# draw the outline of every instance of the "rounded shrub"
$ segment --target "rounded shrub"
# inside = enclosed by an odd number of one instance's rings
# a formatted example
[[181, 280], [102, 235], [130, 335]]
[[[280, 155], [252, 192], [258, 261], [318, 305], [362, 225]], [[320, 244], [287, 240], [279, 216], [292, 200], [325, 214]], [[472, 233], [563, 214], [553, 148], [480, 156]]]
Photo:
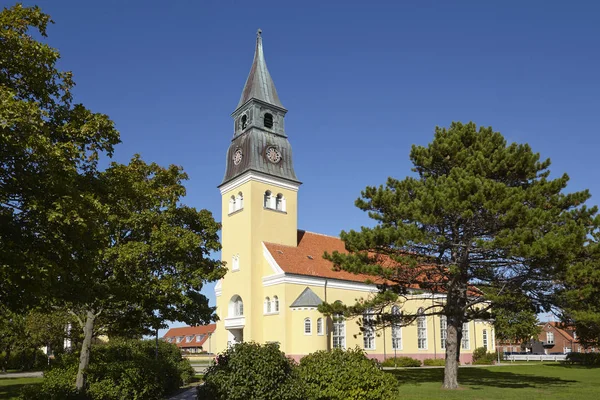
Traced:
[[394, 358], [394, 357], [386, 359], [382, 364], [385, 367], [421, 367], [421, 361], [413, 358], [402, 356], [404, 357], [398, 357]]
[[377, 400], [389, 398], [394, 398], [397, 391], [396, 386], [397, 382], [393, 376], [381, 370], [380, 364], [375, 360], [369, 359], [360, 348], [346, 350], [336, 349], [329, 352], [325, 351], [318, 351], [302, 358], [299, 367], [300, 378], [307, 385], [309, 392], [308, 399], [323, 400]]
[[298, 374], [293, 360], [286, 357], [277, 344], [273, 343], [262, 345], [252, 342], [246, 342], [236, 344], [217, 356], [214, 364], [207, 369], [204, 376], [204, 384], [198, 387], [198, 399], [231, 400], [245, 400], [250, 399], [273, 400], [295, 400], [306, 399], [306, 391], [304, 386], [298, 378]]
[[483, 347], [478, 347], [473, 352], [473, 360], [472, 365], [490, 365], [496, 363], [496, 353], [487, 353], [487, 348]]

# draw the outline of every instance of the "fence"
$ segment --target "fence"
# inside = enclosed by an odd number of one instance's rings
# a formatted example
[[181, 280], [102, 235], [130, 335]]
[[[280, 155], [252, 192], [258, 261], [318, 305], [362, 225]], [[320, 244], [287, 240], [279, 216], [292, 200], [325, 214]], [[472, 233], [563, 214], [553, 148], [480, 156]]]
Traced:
[[566, 354], [550, 355], [537, 355], [533, 354], [529, 355], [529, 354], [525, 355], [519, 354], [514, 354], [510, 355], [506, 355], [505, 358], [506, 361], [566, 361]]

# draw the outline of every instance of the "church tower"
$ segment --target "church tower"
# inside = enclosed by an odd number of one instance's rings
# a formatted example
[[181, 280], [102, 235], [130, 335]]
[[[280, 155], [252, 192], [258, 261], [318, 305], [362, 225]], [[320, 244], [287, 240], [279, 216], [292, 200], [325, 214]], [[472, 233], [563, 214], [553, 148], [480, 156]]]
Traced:
[[284, 121], [287, 111], [281, 103], [264, 58], [261, 30], [258, 30], [253, 62], [239, 102], [233, 114], [234, 132], [227, 154], [225, 175], [219, 187], [222, 197], [222, 258], [227, 264], [229, 271], [223, 280], [216, 286], [218, 322], [216, 335], [218, 352], [223, 350], [228, 343], [252, 340], [263, 343], [262, 317], [263, 305], [262, 277], [273, 273], [264, 262], [264, 242], [290, 246], [297, 246], [297, 192], [300, 185], [293, 168], [292, 150], [285, 131]]

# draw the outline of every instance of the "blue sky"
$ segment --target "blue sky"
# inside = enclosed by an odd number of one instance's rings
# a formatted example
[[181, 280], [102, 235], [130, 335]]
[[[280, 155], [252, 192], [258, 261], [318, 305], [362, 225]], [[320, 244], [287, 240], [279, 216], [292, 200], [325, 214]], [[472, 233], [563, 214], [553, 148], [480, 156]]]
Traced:
[[[299, 228], [331, 235], [369, 223], [368, 218], [353, 205], [364, 186], [383, 184], [388, 176], [401, 178], [411, 173], [408, 155], [412, 144], [425, 145], [431, 141], [435, 125], [448, 126], [451, 121], [475, 122], [502, 132], [509, 141], [527, 142], [545, 158], [551, 158], [553, 175], [567, 172], [572, 178], [570, 190], [591, 189], [591, 204], [599, 204], [600, 188], [596, 158], [600, 144], [597, 118], [600, 114], [600, 23], [600, 2], [590, 1], [332, 1], [132, 1], [41, 0], [37, 3], [57, 22], [49, 30], [48, 42], [62, 52], [62, 67], [74, 71], [76, 99], [95, 111], [106, 113], [114, 120], [123, 137], [114, 159], [125, 163], [136, 152], [146, 160], [183, 166], [190, 177], [185, 203], [220, 215], [220, 196], [216, 187], [224, 175], [225, 154], [234, 129], [230, 115], [235, 109], [251, 64], [257, 27], [262, 29], [266, 59], [281, 100], [287, 109], [286, 130], [293, 148], [296, 174], [303, 183], [299, 193]], [[205, 291], [214, 300], [212, 284]]]

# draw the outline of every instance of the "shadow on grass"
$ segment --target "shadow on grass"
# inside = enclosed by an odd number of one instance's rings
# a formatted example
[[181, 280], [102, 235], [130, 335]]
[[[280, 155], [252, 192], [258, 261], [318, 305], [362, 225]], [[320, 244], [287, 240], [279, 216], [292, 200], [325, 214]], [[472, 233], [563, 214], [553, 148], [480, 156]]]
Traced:
[[[578, 381], [561, 379], [556, 377], [546, 377], [495, 370], [490, 370], [479, 368], [464, 368], [459, 370], [459, 374], [458, 381], [461, 386], [470, 386], [471, 389], [477, 390], [483, 387], [514, 388], [514, 389], [544, 387], [544, 388], [565, 386]], [[414, 385], [426, 383], [436, 383], [443, 384], [444, 369], [434, 369], [412, 370], [406, 370], [394, 370], [386, 371], [393, 374], [401, 385]]]
[[40, 384], [40, 382], [24, 382], [22, 378], [2, 378], [0, 381], [0, 400], [4, 400], [17, 398], [20, 394], [22, 388], [26, 386]]

